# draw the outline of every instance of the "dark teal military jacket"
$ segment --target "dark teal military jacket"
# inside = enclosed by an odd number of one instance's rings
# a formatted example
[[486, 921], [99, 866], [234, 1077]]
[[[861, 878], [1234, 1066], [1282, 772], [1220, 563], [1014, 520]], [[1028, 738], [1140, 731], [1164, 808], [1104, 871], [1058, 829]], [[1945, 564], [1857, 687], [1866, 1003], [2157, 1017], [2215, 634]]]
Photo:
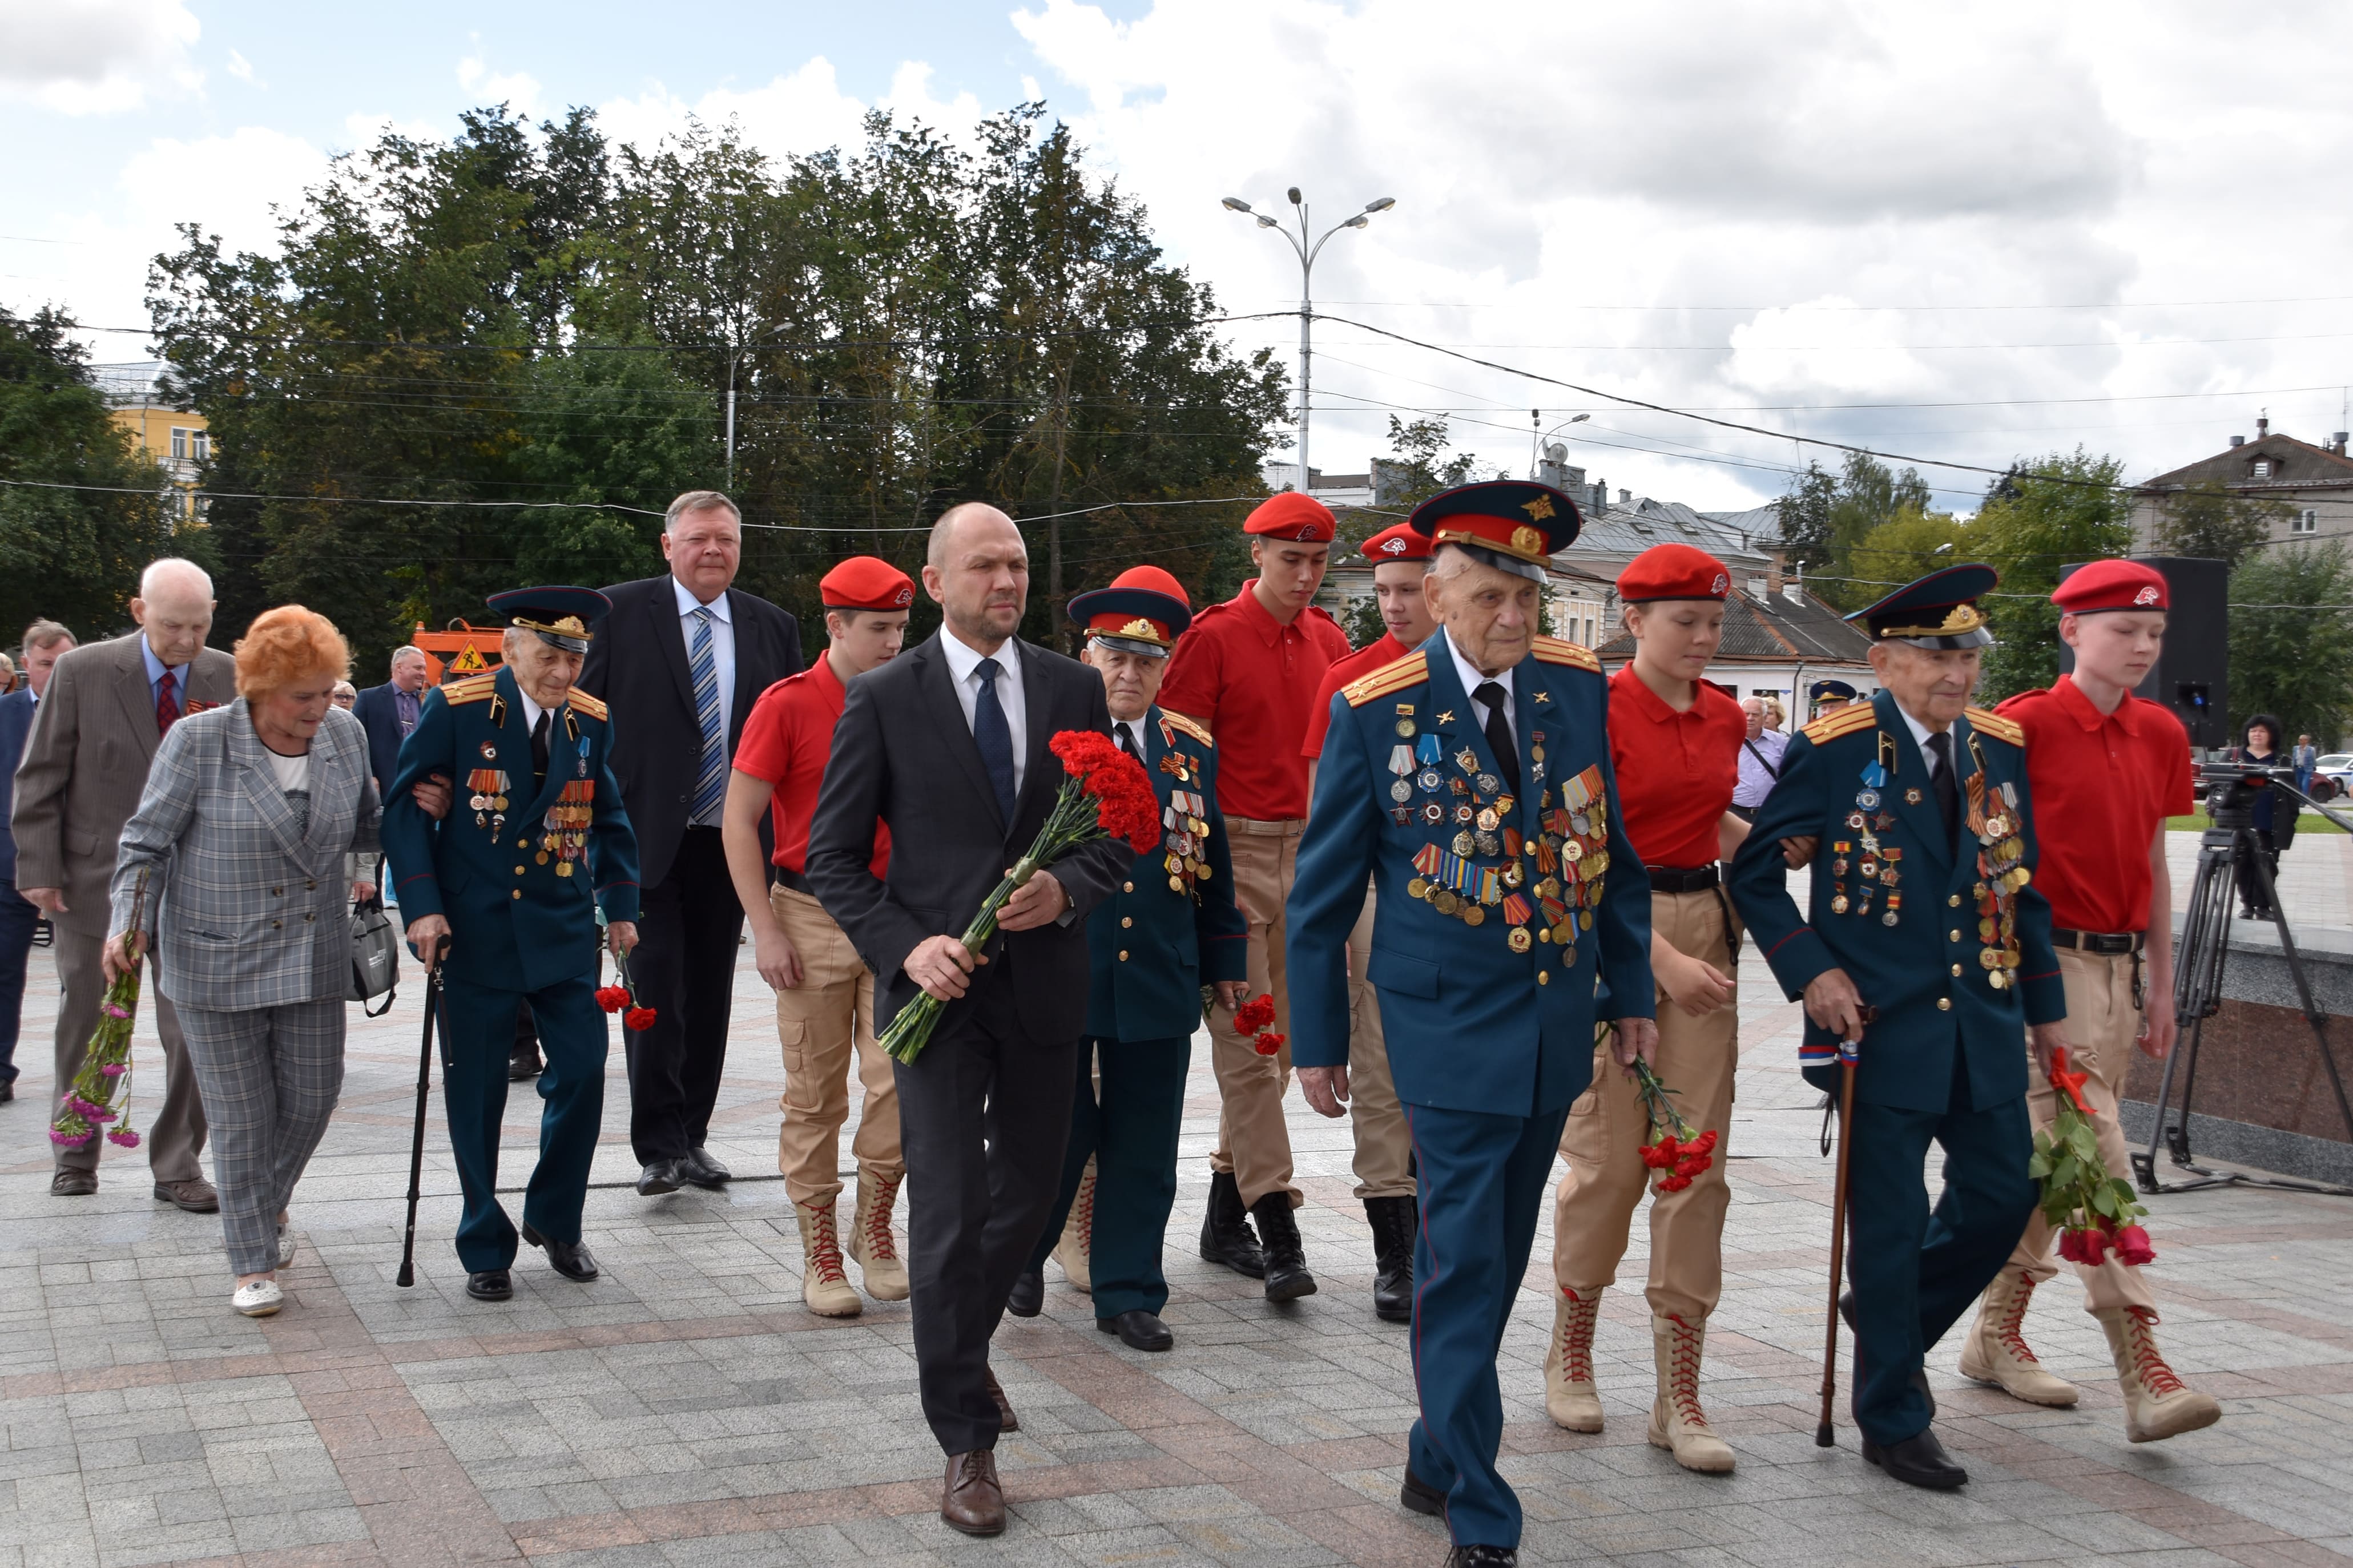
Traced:
[[1336, 693], [1285, 918], [1295, 1066], [1345, 1065], [1351, 1027], [1345, 950], [1371, 878], [1379, 893], [1369, 961], [1398, 1097], [1408, 1104], [1525, 1117], [1567, 1106], [1590, 1084], [1597, 1017], [1653, 1016], [1649, 880], [1621, 826], [1608, 735], [1608, 688], [1589, 650], [1544, 637], [1512, 671], [1521, 792], [1507, 795], [1441, 633], [1413, 653]]
[[1086, 1031], [1092, 1037], [1126, 1041], [1189, 1037], [1201, 1023], [1200, 986], [1246, 978], [1247, 926], [1236, 902], [1227, 829], [1217, 804], [1216, 749], [1209, 731], [1191, 720], [1154, 707], [1133, 726], [1146, 752], [1142, 760], [1162, 807], [1163, 840], [1157, 851], [1139, 854], [1115, 891], [1090, 915], [1087, 927], [1092, 974]]
[[[1965, 823], [1948, 841], [1926, 762], [1892, 696], [1883, 689], [1872, 701], [1827, 714], [1793, 736], [1777, 782], [1732, 866], [1728, 892], [1787, 994], [1796, 999], [1819, 973], [1842, 967], [1877, 1017], [1866, 1026], [1857, 1061], [1857, 1100], [1899, 1109], [1941, 1112], [1949, 1107], [1957, 1066], [1965, 1073], [1970, 1109], [1984, 1110], [2027, 1090], [2026, 1025], [2056, 1022], [2066, 1013], [2046, 900], [2031, 881], [2037, 856], [2021, 729], [2010, 720], [1971, 707], [1951, 730]], [[1789, 896], [1781, 839], [1815, 837], [1808, 914]], [[1801, 1057], [1810, 1080], [1827, 1089], [1836, 1072], [1834, 1037], [1807, 1019]]]
[[[603, 702], [576, 690], [553, 712], [548, 774], [535, 791], [530, 732], [512, 673], [502, 669], [448, 684], [427, 695], [416, 728], [403, 743], [381, 833], [405, 922], [438, 912], [450, 923], [450, 973], [485, 986], [524, 993], [596, 972], [598, 962], [597, 905], [612, 921], [635, 921], [639, 907], [636, 845], [609, 763], [610, 728]], [[447, 819], [438, 825], [414, 804], [411, 786], [435, 773], [450, 779], [456, 795]]]

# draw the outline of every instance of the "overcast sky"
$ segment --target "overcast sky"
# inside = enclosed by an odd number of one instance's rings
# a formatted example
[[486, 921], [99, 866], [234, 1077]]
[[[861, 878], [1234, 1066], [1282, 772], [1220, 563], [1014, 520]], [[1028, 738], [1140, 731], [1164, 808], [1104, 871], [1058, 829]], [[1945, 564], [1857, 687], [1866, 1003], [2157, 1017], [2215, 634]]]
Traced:
[[[2211, 453], [2268, 409], [2275, 428], [2317, 442], [2340, 428], [2353, 369], [2352, 7], [2325, 4], [1852, 5], [1816, 1], [1606, 7], [1525, 0], [1318, 5], [1294, 0], [1123, 0], [1118, 4], [617, 6], [604, 4], [299, 7], [194, 0], [0, 0], [0, 300], [19, 310], [55, 301], [94, 326], [140, 326], [144, 262], [191, 219], [247, 247], [269, 242], [269, 212], [384, 124], [447, 136], [462, 107], [503, 100], [535, 116], [590, 103], [614, 136], [649, 142], [698, 113], [782, 153], [853, 139], [860, 113], [877, 103], [952, 128], [1033, 95], [1074, 124], [1100, 166], [1146, 204], [1162, 243], [1238, 313], [1295, 308], [1299, 268], [1287, 247], [1218, 205], [1229, 194], [1282, 212], [1285, 186], [1303, 188], [1320, 230], [1381, 195], [1398, 205], [1331, 243], [1315, 271], [1317, 304], [1334, 313], [1562, 381], [1766, 427], [1980, 465], [2084, 443], [2141, 477]], [[1536, 408], [1580, 463], [1613, 487], [1719, 509], [1777, 496], [1805, 453], [1793, 442], [1640, 411], [1330, 323], [1318, 323], [1314, 462], [1325, 471], [1362, 470], [1393, 412], [1443, 412], [1487, 467], [1525, 472]], [[1234, 325], [1236, 342], [1296, 349], [1294, 319]], [[1972, 507], [1982, 476], [1926, 468], [1947, 504]], [[142, 358], [139, 336], [99, 334], [100, 361]]]

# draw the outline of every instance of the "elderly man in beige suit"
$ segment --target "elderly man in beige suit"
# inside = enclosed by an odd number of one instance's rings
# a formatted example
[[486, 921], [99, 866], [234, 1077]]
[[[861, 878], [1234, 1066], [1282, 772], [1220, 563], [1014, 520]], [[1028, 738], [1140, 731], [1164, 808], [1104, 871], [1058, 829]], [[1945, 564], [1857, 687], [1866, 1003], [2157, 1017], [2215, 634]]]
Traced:
[[[129, 606], [138, 632], [77, 648], [58, 659], [37, 710], [16, 780], [13, 825], [19, 850], [18, 884], [21, 896], [48, 914], [57, 928], [55, 952], [63, 992], [56, 1030], [56, 1086], [60, 1093], [79, 1069], [107, 987], [100, 960], [110, 924], [109, 887], [123, 827], [137, 807], [160, 737], [183, 715], [235, 700], [235, 663], [229, 654], [204, 647], [215, 611], [211, 579], [191, 562], [164, 558], [149, 565]], [[164, 1098], [148, 1121], [147, 1142], [156, 1198], [191, 1212], [216, 1212], [218, 1199], [200, 1163], [206, 1124], [175, 1011], [157, 984], [144, 992], [164, 1051]], [[79, 1150], [57, 1149], [51, 1194], [69, 1197], [96, 1192], [100, 1139]]]

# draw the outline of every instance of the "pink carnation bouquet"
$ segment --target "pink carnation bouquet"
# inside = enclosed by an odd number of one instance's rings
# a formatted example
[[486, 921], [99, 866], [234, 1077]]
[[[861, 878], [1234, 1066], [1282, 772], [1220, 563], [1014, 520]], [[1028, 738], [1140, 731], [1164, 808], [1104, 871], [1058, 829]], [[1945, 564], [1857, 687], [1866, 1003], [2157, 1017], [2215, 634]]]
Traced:
[[[101, 1002], [100, 1021], [87, 1047], [81, 1068], [63, 1095], [48, 1132], [51, 1142], [63, 1148], [79, 1149], [87, 1146], [102, 1132], [107, 1141], [126, 1149], [138, 1146], [142, 1139], [130, 1121], [129, 1103], [132, 1077], [132, 1041], [142, 982], [142, 966], [136, 963], [110, 984]], [[135, 941], [143, 939], [143, 918], [148, 873], [143, 868], [139, 874], [128, 931]]]

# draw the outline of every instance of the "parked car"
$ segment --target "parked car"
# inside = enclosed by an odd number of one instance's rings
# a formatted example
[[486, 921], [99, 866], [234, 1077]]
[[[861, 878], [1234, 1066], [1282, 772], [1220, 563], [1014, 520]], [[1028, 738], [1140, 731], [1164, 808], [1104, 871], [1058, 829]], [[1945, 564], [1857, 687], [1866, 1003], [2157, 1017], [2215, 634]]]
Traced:
[[2340, 794], [2353, 787], [2353, 752], [2322, 754], [2316, 760], [2315, 766], [2316, 778], [2327, 778], [2337, 784]]

